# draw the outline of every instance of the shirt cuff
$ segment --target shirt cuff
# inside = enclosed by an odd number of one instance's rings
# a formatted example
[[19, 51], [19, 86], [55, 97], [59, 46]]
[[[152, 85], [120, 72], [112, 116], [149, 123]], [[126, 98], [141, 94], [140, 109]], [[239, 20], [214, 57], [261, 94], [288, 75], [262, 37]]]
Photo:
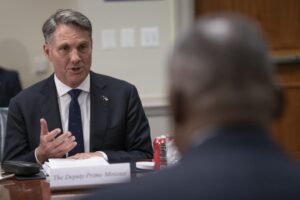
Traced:
[[102, 151], [97, 151], [100, 152], [103, 156], [103, 158], [107, 161], [108, 161], [108, 157], [107, 154]]
[[37, 155], [37, 147], [34, 152], [35, 159], [38, 164], [41, 165], [42, 165], [40, 161], [38, 160]]

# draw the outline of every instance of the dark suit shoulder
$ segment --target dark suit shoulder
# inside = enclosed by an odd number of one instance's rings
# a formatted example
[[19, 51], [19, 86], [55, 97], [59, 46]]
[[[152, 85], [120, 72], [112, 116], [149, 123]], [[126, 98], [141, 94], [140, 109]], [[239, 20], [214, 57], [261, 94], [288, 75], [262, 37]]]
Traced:
[[92, 82], [96, 83], [98, 86], [102, 87], [107, 86], [120, 89], [122, 88], [125, 89], [131, 89], [135, 87], [134, 85], [126, 81], [120, 79], [105, 75], [92, 72], [91, 73], [91, 78]]
[[53, 82], [53, 87], [55, 87], [54, 82], [53, 75], [48, 78], [38, 82], [27, 88], [23, 90], [14, 97], [15, 102], [16, 101], [34, 101], [37, 96], [41, 94], [43, 93], [41, 92], [46, 92], [50, 89], [51, 81]]

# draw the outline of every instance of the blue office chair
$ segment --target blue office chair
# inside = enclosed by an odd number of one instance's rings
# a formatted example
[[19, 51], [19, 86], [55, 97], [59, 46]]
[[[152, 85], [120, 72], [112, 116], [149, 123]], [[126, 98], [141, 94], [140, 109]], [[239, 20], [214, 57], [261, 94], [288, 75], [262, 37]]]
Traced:
[[4, 144], [6, 132], [6, 122], [7, 120], [8, 108], [0, 107], [0, 160], [1, 162], [3, 158], [4, 148]]

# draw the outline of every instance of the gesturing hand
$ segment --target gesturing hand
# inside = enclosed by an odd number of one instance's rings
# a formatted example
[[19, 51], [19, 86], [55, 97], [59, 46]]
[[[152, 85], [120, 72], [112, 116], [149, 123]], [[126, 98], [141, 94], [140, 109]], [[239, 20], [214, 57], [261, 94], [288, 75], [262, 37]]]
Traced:
[[38, 160], [42, 163], [46, 161], [50, 158], [59, 158], [61, 157], [74, 148], [77, 144], [75, 141], [75, 138], [69, 131], [64, 133], [60, 135], [61, 131], [58, 127], [50, 132], [49, 132], [46, 120], [42, 118], [40, 121], [41, 132], [40, 133], [40, 143], [36, 150], [36, 155]]

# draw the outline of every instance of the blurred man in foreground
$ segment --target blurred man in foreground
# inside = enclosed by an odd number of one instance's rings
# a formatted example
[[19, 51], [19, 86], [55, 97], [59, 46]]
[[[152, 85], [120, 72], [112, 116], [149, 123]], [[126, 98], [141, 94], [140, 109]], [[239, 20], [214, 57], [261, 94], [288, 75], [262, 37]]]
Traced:
[[174, 134], [176, 143], [183, 157], [179, 164], [168, 169], [133, 182], [110, 190], [99, 191], [88, 199], [136, 199], [215, 199], [263, 199], [300, 199], [300, 169], [272, 140], [269, 136], [269, 129], [275, 114], [281, 107], [273, 69], [270, 63], [269, 57], [265, 42], [254, 23], [240, 16], [224, 14], [202, 17], [177, 45], [170, 59], [170, 100], [175, 130]]

